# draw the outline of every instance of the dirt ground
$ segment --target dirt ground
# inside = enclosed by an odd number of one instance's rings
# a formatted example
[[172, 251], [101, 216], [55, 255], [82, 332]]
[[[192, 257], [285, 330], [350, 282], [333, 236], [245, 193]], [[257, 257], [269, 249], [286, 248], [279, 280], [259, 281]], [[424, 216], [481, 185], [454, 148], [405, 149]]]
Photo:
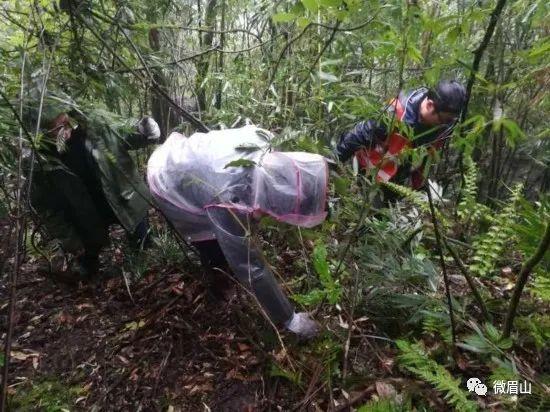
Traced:
[[[236, 291], [228, 301], [219, 301], [209, 295], [196, 275], [181, 273], [182, 267], [168, 267], [150, 270], [137, 282], [127, 285], [122, 275], [90, 284], [69, 286], [53, 281], [37, 271], [37, 263], [26, 260], [18, 283], [15, 324], [9, 372], [9, 397], [11, 410], [170, 410], [221, 410], [228, 411], [288, 409], [289, 405], [270, 399], [288, 399], [280, 391], [289, 391], [279, 384], [281, 378], [269, 377], [270, 357], [280, 351], [275, 334], [261, 317], [247, 306], [246, 298]], [[7, 330], [7, 274], [3, 274], [0, 289], [1, 330]]]

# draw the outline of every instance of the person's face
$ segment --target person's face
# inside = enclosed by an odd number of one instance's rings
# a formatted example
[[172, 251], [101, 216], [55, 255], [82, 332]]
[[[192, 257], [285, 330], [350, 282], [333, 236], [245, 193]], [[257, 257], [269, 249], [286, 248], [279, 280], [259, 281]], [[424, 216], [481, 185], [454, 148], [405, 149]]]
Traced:
[[49, 136], [55, 139], [62, 137], [66, 141], [70, 139], [73, 129], [70, 121], [70, 117], [66, 113], [62, 113], [57, 116], [51, 123], [50, 129], [46, 132]]
[[456, 115], [452, 113], [444, 112], [438, 112], [435, 107], [434, 103], [431, 99], [425, 98], [421, 104], [420, 113], [420, 117], [421, 123], [430, 126], [435, 126], [451, 124], [456, 120]]

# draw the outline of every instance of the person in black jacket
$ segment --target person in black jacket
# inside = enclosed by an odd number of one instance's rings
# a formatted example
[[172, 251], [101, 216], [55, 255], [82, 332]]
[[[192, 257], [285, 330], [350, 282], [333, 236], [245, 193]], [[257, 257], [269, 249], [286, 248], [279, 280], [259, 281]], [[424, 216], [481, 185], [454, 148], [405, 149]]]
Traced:
[[[394, 99], [386, 108], [388, 115], [385, 122], [381, 120], [369, 120], [358, 123], [353, 129], [342, 135], [334, 151], [338, 159], [343, 162], [355, 156], [361, 169], [377, 169], [377, 180], [382, 181], [392, 181], [402, 184], [409, 184], [417, 190], [423, 183], [423, 166], [415, 169], [407, 162], [397, 160], [404, 148], [417, 148], [426, 147], [431, 155], [442, 147], [458, 120], [465, 104], [466, 94], [464, 86], [455, 80], [439, 82], [435, 89], [421, 88], [408, 92], [400, 92], [398, 98]], [[392, 126], [388, 126], [388, 117]]]
[[[44, 134], [36, 154], [37, 160], [32, 168], [31, 202], [38, 222], [44, 227], [46, 236], [56, 243], [62, 251], [76, 257], [67, 273], [51, 265], [47, 270], [70, 280], [92, 280], [99, 272], [99, 254], [101, 249], [109, 244], [109, 226], [115, 222], [126, 229], [131, 244], [136, 248], [148, 244], [148, 227], [147, 212], [150, 206], [147, 188], [129, 152], [158, 142], [160, 135], [158, 124], [150, 117], [145, 117], [132, 126], [103, 110], [89, 107], [84, 113], [78, 110], [76, 104], [61, 103], [54, 94], [45, 97], [45, 103], [40, 114], [37, 105], [32, 102], [28, 105], [25, 118], [30, 130], [36, 130], [40, 118], [39, 130]], [[120, 124], [115, 124], [115, 119], [120, 120]]]

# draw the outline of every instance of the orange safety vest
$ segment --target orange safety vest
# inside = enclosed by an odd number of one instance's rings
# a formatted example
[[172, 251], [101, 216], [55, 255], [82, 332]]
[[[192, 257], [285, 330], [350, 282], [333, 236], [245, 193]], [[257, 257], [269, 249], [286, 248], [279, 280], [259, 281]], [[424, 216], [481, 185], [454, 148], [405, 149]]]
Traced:
[[[378, 182], [388, 182], [395, 176], [398, 170], [398, 156], [407, 148], [413, 147], [410, 140], [394, 130], [386, 139], [382, 144], [378, 144], [374, 147], [369, 149], [365, 148], [358, 149], [355, 154], [360, 168], [371, 170], [378, 167], [376, 178]], [[415, 190], [422, 186], [424, 179], [422, 167], [411, 171], [411, 185]], [[396, 120], [402, 122], [405, 115], [405, 109], [397, 97], [389, 104], [394, 107]], [[442, 142], [436, 139], [436, 143], [432, 144], [428, 150], [431, 155], [442, 146]]]

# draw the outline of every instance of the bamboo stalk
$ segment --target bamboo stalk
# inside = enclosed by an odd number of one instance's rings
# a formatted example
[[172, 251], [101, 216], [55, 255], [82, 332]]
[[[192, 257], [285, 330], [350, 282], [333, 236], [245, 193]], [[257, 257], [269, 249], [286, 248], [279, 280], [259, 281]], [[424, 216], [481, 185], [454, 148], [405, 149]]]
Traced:
[[430, 209], [431, 215], [431, 219], [434, 226], [434, 230], [436, 239], [437, 249], [439, 256], [442, 269], [448, 306], [451, 326], [452, 342], [454, 347], [456, 344], [456, 329], [451, 297], [450, 286], [443, 254], [442, 245], [441, 247], [442, 242], [439, 230], [431, 193], [429, 180], [426, 185], [426, 190], [429, 202]]

